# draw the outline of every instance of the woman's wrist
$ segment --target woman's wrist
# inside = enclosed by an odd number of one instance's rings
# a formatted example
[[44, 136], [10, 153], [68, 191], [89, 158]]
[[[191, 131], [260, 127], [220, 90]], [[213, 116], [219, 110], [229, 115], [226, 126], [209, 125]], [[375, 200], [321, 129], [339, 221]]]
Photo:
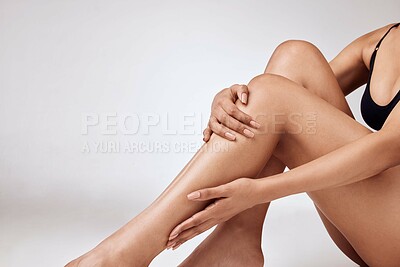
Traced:
[[289, 183], [282, 177], [287, 175], [287, 173], [279, 173], [279, 174], [257, 179], [255, 180], [256, 184], [256, 197], [258, 204], [267, 203], [280, 198], [296, 193], [291, 188]]

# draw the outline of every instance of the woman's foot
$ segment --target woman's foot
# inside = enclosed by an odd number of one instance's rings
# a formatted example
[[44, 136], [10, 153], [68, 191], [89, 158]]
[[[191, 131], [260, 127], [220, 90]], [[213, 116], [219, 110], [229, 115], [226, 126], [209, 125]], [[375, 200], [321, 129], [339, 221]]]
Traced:
[[248, 232], [247, 229], [225, 223], [219, 225], [178, 267], [189, 267], [193, 266], [200, 267], [226, 266], [233, 267], [241, 267], [246, 266], [261, 267], [265, 264], [260, 242], [260, 236]]
[[156, 231], [152, 234], [145, 230], [147, 224], [148, 226], [149, 219], [146, 215], [147, 211], [144, 211], [102, 242], [92, 250], [67, 264], [65, 267], [108, 267], [112, 266], [125, 267], [144, 267], [148, 266], [154, 257], [166, 248], [167, 233], [163, 234], [165, 240], [164, 241]]
[[[102, 266], [109, 266], [110, 262], [111, 262], [113, 257], [109, 258], [112, 255], [106, 251], [102, 250], [101, 245], [97, 246], [97, 247], [76, 259], [68, 263], [65, 267], [74, 267], [97, 266], [101, 267]], [[118, 259], [114, 259], [117, 261], [114, 263], [118, 265], [116, 266], [125, 266], [119, 262]]]
[[[134, 247], [127, 248], [123, 249], [119, 249], [113, 248], [113, 241], [105, 240], [92, 250], [76, 259], [67, 264], [65, 267], [108, 267], [110, 266], [129, 267], [133, 266], [142, 267], [148, 266], [150, 262], [143, 259], [140, 255], [136, 255]], [[136, 248], [136, 252], [138, 251]]]

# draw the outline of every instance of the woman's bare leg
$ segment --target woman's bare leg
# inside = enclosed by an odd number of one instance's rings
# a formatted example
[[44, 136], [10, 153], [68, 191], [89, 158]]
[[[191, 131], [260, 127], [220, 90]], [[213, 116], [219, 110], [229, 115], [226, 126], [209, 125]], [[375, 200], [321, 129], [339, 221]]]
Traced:
[[[256, 251], [251, 254], [253, 255], [252, 266], [263, 266], [263, 261], [261, 245], [261, 239], [263, 223], [258, 223], [264, 220], [269, 204], [265, 204], [253, 208], [239, 214], [225, 223], [218, 226], [211, 235], [207, 237], [181, 265], [182, 266], [219, 266], [222, 264], [227, 264], [231, 259], [235, 259], [237, 266], [242, 266], [243, 261], [248, 261], [248, 252], [243, 247], [247, 248], [251, 247]], [[351, 111], [331, 69], [327, 61], [319, 50], [313, 44], [303, 41], [291, 40], [283, 43], [278, 46], [271, 57], [265, 70], [265, 73], [277, 74], [285, 77], [301, 85], [317, 96], [323, 99], [353, 118]], [[365, 264], [347, 240], [333, 224], [316, 208], [322, 221], [333, 240], [342, 251], [351, 259], [360, 265]], [[272, 156], [259, 177], [264, 177], [283, 171], [285, 166], [280, 160]], [[221, 240], [230, 245], [222, 247], [220, 246]], [[208, 261], [209, 258], [213, 259], [213, 262]], [[230, 251], [235, 251], [234, 256]]]
[[[293, 40], [284, 42], [277, 48], [267, 66], [266, 72], [275, 74], [279, 74], [301, 85], [322, 99], [326, 101], [349, 116], [354, 119], [353, 115], [343, 93], [329, 64], [318, 48], [309, 42]], [[345, 237], [326, 217], [316, 205], [315, 207], [324, 225], [332, 239], [341, 251], [352, 260], [361, 266], [367, 266]]]
[[[101, 262], [96, 266], [141, 266], [149, 263], [154, 256], [164, 249], [169, 231], [178, 223], [206, 205], [190, 203], [184, 195], [189, 192], [198, 188], [208, 187], [227, 182], [238, 177], [256, 177], [273, 152], [275, 156], [291, 168], [320, 156], [370, 133], [370, 131], [344, 113], [299, 85], [281, 76], [264, 74], [252, 80], [249, 85], [251, 97], [247, 106], [237, 102], [238, 107], [247, 113], [256, 117], [262, 126], [253, 139], [238, 136], [238, 140], [233, 144], [214, 135], [205, 147], [215, 144], [230, 144], [229, 152], [198, 152], [185, 168], [165, 191], [151, 206], [109, 238], [82, 260], [82, 266], [92, 266], [94, 261]], [[313, 200], [330, 221], [344, 234], [358, 253], [369, 265], [382, 266], [396, 266], [400, 259], [398, 253], [400, 246], [400, 216], [400, 206], [396, 205], [400, 200], [400, 167], [390, 169], [372, 178], [347, 186], [326, 190], [312, 194]], [[316, 112], [317, 134], [311, 134], [306, 130], [309, 124], [308, 115]], [[294, 112], [298, 115], [294, 121], [291, 116]], [[279, 113], [279, 122], [275, 119]]]
[[[280, 114], [280, 122], [284, 124], [285, 134], [281, 135], [273, 155], [291, 168], [304, 164], [371, 133], [368, 129], [343, 112], [303, 87], [283, 77], [269, 74], [264, 74], [252, 80], [249, 87], [252, 98], [263, 103], [267, 114], [272, 115]], [[400, 165], [399, 165], [363, 181], [344, 186], [309, 193], [315, 203], [331, 224], [336, 226], [338, 233], [343, 235], [365, 262], [371, 266], [386, 267], [398, 266], [400, 259], [398, 252], [400, 248], [400, 215], [400, 206], [396, 204], [400, 202]], [[307, 114], [317, 113], [316, 120], [316, 134], [311, 134], [308, 130], [309, 120]], [[291, 123], [290, 117], [294, 112], [299, 115], [295, 123]], [[246, 109], [241, 103], [237, 102], [238, 107]]]
[[[258, 205], [239, 214], [227, 221], [218, 225], [215, 229], [179, 266], [181, 267], [190, 266], [203, 267], [221, 266], [240, 267], [245, 266], [260, 267], [264, 266], [264, 259], [261, 247], [262, 230], [266, 213], [270, 203]], [[283, 172], [285, 165], [279, 160], [272, 156], [257, 177], [264, 177]]]
[[[205, 207], [205, 203], [197, 203], [187, 200], [186, 195], [191, 192], [198, 189], [220, 185], [241, 177], [256, 177], [270, 157], [280, 137], [275, 132], [267, 133], [266, 129], [276, 128], [277, 132], [284, 130], [282, 125], [275, 126], [268, 116], [258, 116], [258, 121], [261, 125], [260, 129], [254, 130], [257, 137], [250, 139], [239, 135], [234, 143], [216, 135], [212, 136], [208, 143], [204, 144], [201, 148], [163, 193], [146, 209], [90, 252], [74, 261], [69, 266], [91, 266], [95, 262], [100, 266], [147, 266], [155, 256], [165, 249], [170, 231], [179, 223]], [[245, 108], [247, 113], [255, 116], [265, 114], [265, 103], [255, 97], [254, 100], [250, 100]]]
[[[400, 200], [400, 165], [371, 178], [357, 183], [332, 189], [309, 193], [316, 204], [317, 209], [329, 233], [340, 249], [356, 262], [363, 266], [367, 266], [364, 260], [371, 266], [397, 266], [400, 261], [398, 254], [400, 250], [400, 230], [398, 226], [400, 222], [400, 208], [397, 204]], [[327, 98], [318, 96], [330, 102], [333, 106], [321, 108], [321, 101], [307, 95], [304, 90], [298, 87], [304, 94], [297, 94], [298, 92], [286, 90], [285, 81], [281, 85], [271, 86], [271, 82], [268, 77], [264, 83], [270, 97], [284, 100], [288, 105], [293, 104], [289, 109], [303, 112], [313, 106], [317, 110], [319, 119], [318, 128], [323, 134], [312, 137], [302, 134], [295, 135], [287, 134], [283, 136], [273, 154], [291, 168], [298, 166], [303, 164], [370, 133], [370, 131], [354, 120], [341, 92], [337, 90], [338, 93]], [[316, 94], [331, 93], [335, 91], [325, 90], [327, 84], [326, 80], [320, 84], [321, 88]], [[336, 104], [331, 102], [332, 98], [339, 100]], [[340, 103], [343, 103], [345, 108], [340, 108]], [[330, 137], [327, 144], [326, 135]], [[297, 105], [302, 102], [305, 106]], [[331, 110], [336, 106], [337, 110]], [[306, 121], [302, 121], [304, 127]]]
[[[369, 266], [386, 267], [397, 267], [400, 261], [400, 216], [400, 165], [398, 165], [370, 178], [344, 186], [316, 191], [308, 193], [318, 208], [325, 216], [346, 238], [358, 254]], [[341, 111], [297, 84], [283, 77], [278, 77], [265, 74], [254, 79], [249, 94], [257, 94], [264, 88], [266, 107], [271, 112], [278, 111], [273, 106], [275, 101], [280, 104], [279, 109], [283, 114], [282, 119], [286, 126], [286, 131], [280, 140], [274, 151], [274, 155], [291, 169], [306, 163], [367, 135], [371, 133], [371, 131]], [[317, 112], [316, 128], [317, 134], [309, 134], [307, 130], [309, 123], [306, 114], [310, 112]], [[303, 131], [295, 133], [292, 124], [285, 124], [293, 111], [302, 114], [296, 121], [302, 127]]]

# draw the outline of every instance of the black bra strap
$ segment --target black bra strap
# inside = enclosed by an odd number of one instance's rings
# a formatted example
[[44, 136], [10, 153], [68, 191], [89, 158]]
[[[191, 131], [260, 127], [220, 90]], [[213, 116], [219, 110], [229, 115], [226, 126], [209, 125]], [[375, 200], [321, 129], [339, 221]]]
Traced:
[[398, 23], [396, 24], [389, 28], [389, 29], [385, 34], [380, 40], [377, 44], [375, 50], [378, 50], [381, 44], [384, 39], [388, 34], [391, 30], [392, 29], [399, 26], [400, 24], [400, 23]]

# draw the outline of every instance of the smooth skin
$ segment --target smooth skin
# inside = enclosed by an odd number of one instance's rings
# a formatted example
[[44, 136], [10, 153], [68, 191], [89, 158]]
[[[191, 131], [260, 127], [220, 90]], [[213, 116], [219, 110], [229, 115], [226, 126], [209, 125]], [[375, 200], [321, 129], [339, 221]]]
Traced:
[[[318, 96], [327, 101], [353, 118], [343, 95], [348, 94], [367, 81], [368, 73], [369, 59], [375, 45], [391, 25], [389, 25], [378, 30], [361, 37], [344, 49], [329, 65], [318, 50], [303, 42], [295, 41], [285, 42], [278, 47], [271, 58], [265, 72], [279, 74], [299, 83]], [[256, 208], [236, 216], [225, 224], [217, 228], [215, 232], [229, 234], [221, 229], [226, 225], [230, 227], [242, 229], [242, 233], [250, 233], [254, 240], [260, 240], [258, 233], [262, 232], [262, 226], [254, 232], [252, 218], [258, 221], [265, 216], [266, 205], [264, 210]], [[354, 261], [363, 266], [365, 264], [344, 236], [317, 207], [318, 212], [328, 231], [334, 241], [343, 252]], [[396, 54], [395, 45], [399, 41], [398, 33], [388, 35], [384, 41], [386, 53], [380, 51], [376, 65], [382, 74], [382, 66], [387, 66], [386, 71], [399, 69], [395, 64], [385, 64]], [[212, 251], [214, 240], [218, 240], [223, 235], [213, 233], [185, 260], [182, 266], [195, 262], [201, 262], [201, 257], [210, 254], [216, 254]], [[214, 101], [223, 106], [229, 105], [230, 100], [235, 96], [240, 99], [244, 93], [248, 97], [249, 92], [246, 86], [235, 85], [222, 91]], [[378, 104], [384, 105], [398, 92], [394, 89], [390, 95], [372, 93], [375, 100]], [[207, 141], [213, 129], [216, 134], [221, 134], [221, 129], [210, 120], [209, 126], [204, 132], [204, 140]], [[218, 107], [214, 104], [212, 108], [212, 115], [216, 121], [223, 123], [219, 118], [228, 115], [219, 113]], [[243, 125], [235, 124], [231, 129], [241, 134]], [[242, 244], [239, 236], [234, 236], [229, 242], [235, 240], [234, 244]], [[378, 86], [380, 84], [375, 82], [376, 69], [370, 87]], [[325, 81], [334, 86], [328, 88], [319, 86]], [[236, 116], [236, 119], [245, 123], [247, 119], [242, 116]], [[332, 82], [332, 73], [332, 69], [339, 86]], [[386, 75], [386, 86], [391, 86], [389, 75]], [[391, 78], [399, 77], [399, 73], [395, 72]], [[260, 260], [256, 266], [262, 266], [264, 261]], [[219, 253], [221, 261], [225, 257], [223, 253]], [[399, 88], [397, 79], [393, 88]], [[387, 93], [382, 87], [379, 92]], [[179, 239], [178, 244], [185, 242]], [[259, 254], [263, 255], [260, 248]]]
[[[333, 73], [328, 63], [318, 49], [314, 46], [306, 42], [300, 41], [287, 41], [278, 46], [271, 58], [264, 73], [272, 73], [282, 75], [300, 84], [306, 84], [308, 90], [323, 99], [327, 101], [353, 118], [353, 116]], [[182, 266], [190, 266], [195, 264], [201, 266], [207, 265], [200, 263], [201, 259], [205, 259], [204, 255], [217, 254], [214, 261], [224, 265], [224, 260], [234, 258], [240, 263], [235, 266], [241, 266], [242, 262], [236, 258], [244, 253], [238, 253], [226, 255], [223, 253], [230, 251], [218, 248], [218, 253], [215, 253], [215, 244], [221, 239], [229, 239], [228, 243], [232, 244], [229, 249], [236, 246], [243, 247], [245, 236], [247, 240], [251, 237], [253, 243], [257, 243], [258, 252], [257, 261], [253, 262], [252, 266], [263, 266], [264, 262], [261, 247], [261, 236], [263, 223], [256, 223], [264, 220], [269, 204], [265, 204], [248, 210], [236, 216], [225, 223], [219, 224], [216, 230], [207, 238], [203, 242], [182, 264]], [[212, 116], [218, 121], [229, 116], [219, 112], [226, 108], [234, 101], [244, 94], [249, 95], [247, 86], [241, 85], [233, 85], [233, 86], [220, 92], [214, 99], [212, 109]], [[328, 231], [341, 250], [354, 261], [363, 265], [363, 262], [346, 239], [328, 219], [317, 209]], [[272, 157], [264, 169], [264, 177], [277, 173], [283, 172], [285, 165], [275, 157]], [[225, 135], [220, 130], [218, 125], [214, 125], [210, 119], [210, 125], [204, 132], [204, 140], [208, 142], [212, 127], [217, 135]], [[251, 120], [250, 116], [237, 112], [237, 119], [245, 123]], [[234, 128], [230, 125], [235, 132], [239, 133], [243, 132], [244, 124], [236, 123]], [[327, 81], [326, 87], [320, 87], [320, 83]], [[296, 66], [306, 65], [310, 69], [299, 68]], [[237, 235], [233, 235], [230, 230], [224, 228], [236, 230]], [[336, 58], [336, 63], [338, 59], [348, 59], [348, 54], [344, 57]]]
[[[397, 226], [400, 222], [400, 193], [399, 142], [400, 106], [396, 107], [381, 130], [374, 134], [338, 108], [309, 90], [301, 83], [279, 75], [266, 73], [255, 78], [248, 84], [249, 97], [246, 105], [238, 101], [234, 104], [259, 124], [252, 128], [253, 138], [236, 134], [234, 142], [213, 134], [209, 139], [164, 192], [145, 210], [91, 251], [71, 262], [66, 266], [147, 266], [156, 255], [166, 248], [170, 233], [178, 224], [196, 213], [193, 227], [181, 233], [172, 240], [184, 242], [185, 238], [181, 239], [185, 233], [195, 234], [220, 222], [222, 226], [218, 231], [228, 229], [231, 217], [234, 226], [246, 224], [240, 217], [255, 214], [260, 230], [267, 203], [280, 197], [301, 192], [308, 192], [315, 204], [324, 215], [348, 241], [362, 260], [371, 266], [396, 266], [400, 261], [398, 254], [400, 247], [400, 230]], [[331, 79], [324, 79], [319, 87], [330, 88], [351, 87], [366, 72], [358, 69], [358, 54], [362, 55], [365, 48], [369, 50], [383, 28], [353, 43], [353, 49], [346, 48], [341, 54], [340, 68], [334, 68], [335, 64], [331, 63]], [[312, 133], [307, 132], [309, 124], [306, 114], [317, 113], [316, 132]], [[185, 196], [191, 192], [200, 192], [200, 197], [191, 201]], [[381, 100], [389, 99], [395, 90], [387, 90]], [[384, 75], [377, 63], [375, 80]], [[391, 38], [400, 42], [400, 35], [396, 29]], [[215, 151], [216, 145], [230, 148], [225, 151]], [[391, 59], [396, 51], [386, 50], [384, 41], [381, 51], [391, 52]], [[287, 165], [291, 170], [283, 174], [279, 171]], [[393, 87], [398, 81], [398, 75], [392, 77]], [[204, 222], [204, 218], [212, 218], [211, 226]], [[346, 49], [351, 57], [344, 59], [343, 53]], [[398, 63], [391, 60], [385, 67]], [[215, 203], [210, 209], [204, 210], [210, 203]], [[364, 47], [358, 53], [354, 47]], [[216, 266], [212, 260], [207, 266]], [[341, 75], [348, 78], [335, 80]], [[349, 80], [348, 75], [358, 76]], [[273, 166], [268, 174], [268, 166]], [[196, 266], [206, 266], [200, 262]], [[336, 93], [328, 92], [337, 98]], [[199, 214], [205, 214], [203, 220]], [[251, 243], [253, 234], [247, 243]], [[260, 231], [253, 236], [261, 235]]]
[[[319, 52], [314, 49], [309, 49], [300, 42], [292, 42], [281, 44], [273, 55], [267, 67], [266, 72], [280, 74], [307, 87], [309, 90], [348, 114], [352, 117], [351, 113], [344, 99], [337, 89], [338, 85], [328, 89], [314, 84], [317, 77], [322, 77], [329, 80], [329, 76], [324, 75], [320, 70], [327, 69], [327, 62], [321, 57]], [[335, 77], [339, 83], [342, 90], [346, 95], [364, 83], [368, 76], [369, 59], [376, 43], [391, 25], [368, 34], [356, 40], [339, 54], [330, 64], [330, 68], [334, 71]], [[319, 214], [333, 240], [344, 253], [354, 261], [363, 266], [365, 265], [361, 259], [347, 240], [341, 233], [326, 217], [321, 211], [317, 208]], [[265, 211], [254, 208], [252, 213], [248, 211], [244, 214], [240, 214], [228, 221], [230, 227], [239, 228], [253, 236], [253, 240], [259, 240], [257, 233], [263, 230], [252, 231], [252, 218], [259, 218], [265, 216]], [[221, 234], [217, 235], [214, 234], [206, 239], [184, 263], [196, 261], [199, 262], [200, 256], [208, 255], [214, 253], [209, 249], [213, 247], [213, 240], [221, 238]], [[389, 61], [391, 56], [393, 56], [395, 44], [399, 41], [397, 37], [393, 37], [388, 36], [384, 42], [386, 43], [385, 50], [390, 52], [378, 56], [380, 62]], [[248, 95], [248, 90], [246, 86], [241, 86], [235, 85], [230, 88], [233, 94], [238, 92], [237, 96], [240, 97], [243, 93]], [[376, 102], [382, 104], [389, 101], [384, 94], [373, 96]], [[221, 105], [225, 105], [229, 101], [228, 97], [223, 98], [217, 95], [218, 101]], [[212, 132], [210, 126], [204, 132], [205, 142]], [[309, 66], [309, 63], [314, 64], [313, 69], [298, 68], [297, 66]], [[218, 117], [219, 114], [213, 105], [212, 116]], [[230, 241], [235, 240], [240, 241], [232, 244], [242, 244], [239, 237], [234, 236]], [[395, 70], [396, 66], [391, 63], [387, 69]], [[385, 62], [382, 64], [376, 62], [376, 66], [381, 66], [388, 66]], [[260, 260], [256, 266], [262, 266], [264, 261]], [[240, 134], [241, 131], [236, 128], [231, 128]], [[390, 79], [387, 80], [386, 86], [390, 86]], [[217, 228], [218, 233], [227, 233]], [[375, 79], [373, 79], [371, 84], [378, 85], [380, 83], [374, 83]], [[380, 88], [380, 92], [386, 93], [383, 88]], [[220, 259], [225, 257], [221, 252]], [[394, 88], [400, 87], [396, 83]], [[218, 135], [218, 128], [214, 127]], [[259, 254], [263, 255], [260, 248]], [[397, 91], [392, 92], [393, 96]], [[393, 40], [388, 41], [389, 37]], [[269, 207], [266, 205], [265, 210]], [[321, 64], [317, 66], [319, 61]], [[248, 218], [244, 218], [247, 214]], [[234, 223], [238, 221], [241, 223]]]

